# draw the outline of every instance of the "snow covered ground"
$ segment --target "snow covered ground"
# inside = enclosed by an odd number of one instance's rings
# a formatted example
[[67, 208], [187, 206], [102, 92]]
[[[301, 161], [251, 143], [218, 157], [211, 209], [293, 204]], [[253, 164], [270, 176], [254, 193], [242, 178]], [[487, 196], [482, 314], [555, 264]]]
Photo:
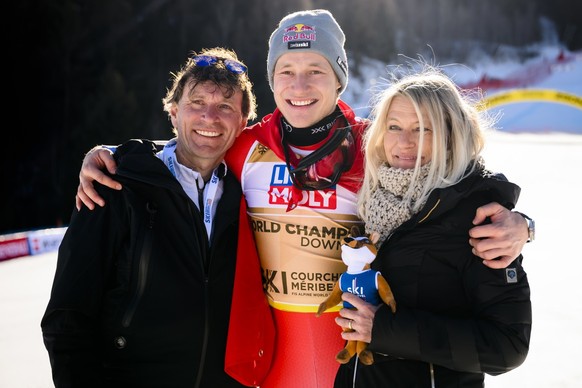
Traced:
[[[535, 218], [537, 229], [536, 241], [526, 246], [523, 253], [532, 291], [534, 321], [529, 356], [521, 367], [504, 375], [486, 378], [486, 387], [571, 388], [579, 387], [582, 376], [579, 359], [582, 346], [582, 289], [577, 287], [582, 271], [582, 260], [578, 243], [582, 238], [580, 224], [582, 213], [582, 173], [578, 170], [582, 163], [582, 109], [555, 102], [533, 102], [529, 101], [504, 105], [498, 108], [505, 113], [500, 122], [503, 131], [490, 132], [485, 153], [486, 162], [491, 169], [504, 172], [508, 178], [523, 187], [518, 209]], [[41, 338], [40, 321], [47, 303], [56, 263], [56, 253], [48, 253], [0, 262], [0, 388], [38, 388], [53, 387], [48, 358]], [[575, 59], [562, 66], [553, 67], [551, 73], [525, 87], [562, 90], [582, 98], [582, 56], [573, 54]], [[488, 70], [489, 74], [503, 78], [508, 74], [515, 74], [498, 64]], [[521, 106], [530, 113], [511, 113], [509, 108], [513, 105]], [[484, 70], [474, 68], [471, 72], [473, 79], [479, 79]], [[512, 121], [520, 123], [517, 132], [512, 130]], [[455, 70], [460, 82], [462, 76], [459, 70]], [[363, 108], [367, 104], [351, 102]], [[540, 110], [545, 111], [543, 115], [533, 114]]]
[[0, 263], [0, 387], [7, 388], [45, 388], [54, 387], [52, 381], [49, 360], [43, 342], [40, 327], [40, 321], [47, 305], [56, 264], [56, 253], [47, 253], [40, 255], [23, 257], [6, 261]]
[[580, 351], [582, 347], [582, 288], [577, 287], [582, 269], [582, 259], [578, 245], [580, 234], [579, 220], [582, 214], [582, 174], [577, 170], [582, 162], [582, 135], [545, 134], [541, 135], [496, 133], [490, 137], [486, 154], [486, 161], [494, 170], [503, 171], [509, 179], [519, 184], [523, 190], [517, 208], [536, 219], [537, 239], [524, 247], [525, 266], [530, 282], [533, 311], [533, 322], [530, 352], [524, 364], [517, 369], [504, 375], [493, 377], [487, 376], [486, 387], [503, 387], [570, 388], [579, 387], [582, 380], [582, 370], [580, 366]]

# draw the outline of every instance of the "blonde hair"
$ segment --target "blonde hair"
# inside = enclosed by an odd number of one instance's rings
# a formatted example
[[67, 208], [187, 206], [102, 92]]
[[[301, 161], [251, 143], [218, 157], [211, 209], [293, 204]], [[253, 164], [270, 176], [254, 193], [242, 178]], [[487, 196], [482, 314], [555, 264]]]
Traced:
[[[418, 157], [409, 188], [413, 188], [419, 174], [424, 128], [430, 128], [432, 132], [432, 155], [428, 175], [419, 198], [411, 205], [412, 189], [402, 199], [410, 204], [416, 213], [434, 189], [454, 185], [474, 170], [484, 145], [483, 130], [491, 126], [494, 122], [473, 104], [469, 94], [461, 91], [454, 82], [435, 67], [425, 65], [420, 72], [405, 75], [393, 83], [381, 93], [372, 111], [372, 123], [365, 133], [363, 145], [365, 157], [365, 171], [363, 184], [358, 197], [358, 211], [363, 220], [366, 221], [365, 205], [378, 185], [378, 168], [387, 162], [384, 150], [384, 137], [387, 127], [387, 116], [390, 105], [395, 96], [402, 96], [408, 99], [414, 107], [420, 122], [420, 138], [418, 148]], [[423, 124], [423, 111], [428, 122]]]

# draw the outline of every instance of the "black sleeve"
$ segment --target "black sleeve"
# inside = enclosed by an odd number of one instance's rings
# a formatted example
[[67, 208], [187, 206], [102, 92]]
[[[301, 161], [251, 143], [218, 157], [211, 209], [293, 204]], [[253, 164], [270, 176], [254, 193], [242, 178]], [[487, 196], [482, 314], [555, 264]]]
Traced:
[[[495, 375], [509, 371], [522, 364], [528, 354], [531, 326], [531, 307], [526, 276], [521, 266], [514, 266], [517, 276], [517, 284], [505, 284], [506, 269], [491, 270], [476, 260], [475, 269], [496, 272], [487, 282], [480, 281], [471, 292], [493, 292], [485, 299], [475, 301], [474, 315], [470, 318], [459, 318], [398, 305], [398, 312], [394, 315], [387, 306], [383, 305], [377, 312], [375, 316], [370, 350], [408, 359], [414, 359], [441, 365], [454, 370]], [[472, 273], [466, 273], [467, 281], [474, 280]]]
[[100, 187], [101, 193], [108, 203], [104, 208], [98, 207], [91, 211], [84, 207], [79, 212], [75, 210], [64, 238], [59, 249], [57, 266], [49, 302], [41, 323], [44, 342], [49, 354], [55, 387], [84, 387], [103, 386], [101, 380], [102, 376], [99, 339], [100, 313], [103, 295], [112, 268], [112, 264], [120, 245], [123, 224], [120, 220], [123, 214], [116, 210], [122, 195]]
[[[389, 308], [382, 306], [375, 315], [370, 349], [394, 356], [437, 364], [454, 370], [495, 375], [509, 371], [522, 364], [528, 353], [532, 319], [530, 292], [527, 276], [521, 264], [521, 256], [507, 268], [498, 270], [488, 268], [470, 252], [470, 247], [465, 246], [465, 226], [457, 235], [458, 243], [451, 244], [450, 248], [434, 247], [427, 249], [428, 255], [440, 254], [438, 260], [449, 263], [458, 273], [468, 304], [464, 312], [455, 310], [445, 313], [438, 309], [430, 311], [399, 305], [396, 314], [392, 314]], [[492, 197], [469, 198], [454, 209], [465, 217], [464, 223], [469, 224], [478, 204], [491, 202]], [[444, 228], [446, 224], [442, 222], [439, 227]], [[466, 252], [459, 256], [460, 249]]]

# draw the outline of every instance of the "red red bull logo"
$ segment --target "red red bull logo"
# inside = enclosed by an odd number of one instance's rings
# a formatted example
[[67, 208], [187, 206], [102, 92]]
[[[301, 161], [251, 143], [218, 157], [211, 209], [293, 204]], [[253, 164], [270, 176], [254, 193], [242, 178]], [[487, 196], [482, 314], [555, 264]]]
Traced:
[[316, 41], [316, 36], [315, 27], [298, 23], [300, 24], [295, 24], [285, 28], [284, 32], [283, 41], [288, 42], [298, 40], [305, 40]]
[[286, 28], [284, 32], [286, 34], [292, 32], [298, 32], [315, 31], [315, 28], [311, 26], [303, 24], [295, 24], [291, 26]]

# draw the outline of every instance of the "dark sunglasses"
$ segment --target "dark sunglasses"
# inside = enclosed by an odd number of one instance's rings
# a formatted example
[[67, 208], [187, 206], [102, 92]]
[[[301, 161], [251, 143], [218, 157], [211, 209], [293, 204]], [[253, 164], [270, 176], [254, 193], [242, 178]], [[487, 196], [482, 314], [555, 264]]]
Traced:
[[329, 188], [336, 185], [342, 174], [350, 169], [355, 158], [356, 148], [354, 138], [350, 126], [337, 129], [327, 143], [320, 148], [310, 154], [299, 160], [295, 166], [292, 165], [290, 150], [288, 145], [283, 137], [284, 150], [287, 167], [293, 184], [299, 189], [311, 191]]
[[229, 71], [235, 74], [242, 74], [247, 72], [248, 68], [243, 64], [237, 61], [218, 57], [209, 55], [198, 55], [191, 58], [197, 67], [198, 66], [203, 67], [216, 65], [218, 62], [222, 62]]
[[365, 237], [353, 238], [355, 237], [344, 237], [343, 240], [345, 245], [347, 245], [353, 248], [361, 248], [363, 245], [368, 244], [373, 244], [369, 238]]

